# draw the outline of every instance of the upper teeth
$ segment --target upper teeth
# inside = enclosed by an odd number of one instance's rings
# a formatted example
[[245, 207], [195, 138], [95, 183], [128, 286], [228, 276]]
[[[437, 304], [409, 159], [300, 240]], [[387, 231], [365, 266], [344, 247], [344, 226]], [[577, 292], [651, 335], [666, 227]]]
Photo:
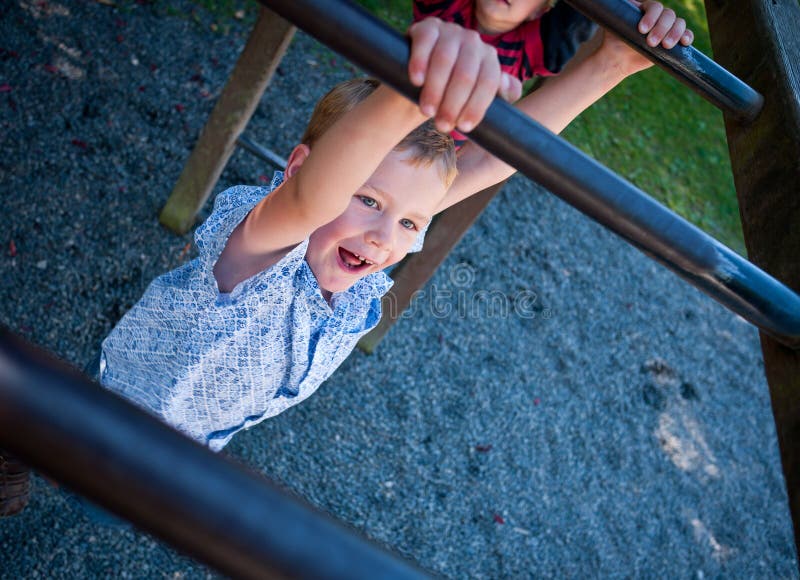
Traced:
[[374, 265], [374, 262], [373, 262], [366, 258], [360, 255], [356, 254], [355, 254], [360, 260], [370, 265]]

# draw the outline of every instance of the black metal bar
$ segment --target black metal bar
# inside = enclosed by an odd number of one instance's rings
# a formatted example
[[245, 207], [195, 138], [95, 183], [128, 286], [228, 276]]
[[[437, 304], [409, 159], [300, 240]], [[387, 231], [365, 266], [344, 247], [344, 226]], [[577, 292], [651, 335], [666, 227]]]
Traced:
[[287, 164], [287, 160], [281, 157], [276, 153], [254, 141], [242, 134], [237, 139], [237, 144], [255, 156], [274, 165], [283, 171]]
[[236, 578], [334, 578], [338, 579], [423, 578], [424, 574], [364, 540], [351, 531], [279, 489], [269, 481], [204, 448], [60, 362], [0, 326], [0, 444], [31, 465], [195, 557]]
[[[800, 297], [781, 283], [609, 170], [497, 97], [481, 123], [470, 135], [475, 142], [625, 239], [730, 309], [792, 348], [800, 348]], [[418, 100], [419, 90], [408, 81], [407, 71], [409, 52], [408, 42], [387, 25], [351, 2], [344, 0], [259, 0], [264, 4], [413, 100]]]
[[737, 119], [748, 122], [756, 118], [763, 106], [763, 96], [741, 80], [698, 50], [691, 46], [687, 47], [679, 44], [671, 49], [666, 49], [661, 46], [651, 47], [646, 43], [646, 37], [638, 31], [638, 23], [643, 13], [639, 9], [625, 0], [564, 0], [569, 4], [597, 23], [615, 33], [624, 41], [658, 65], [678, 80], [721, 109], [734, 115]]

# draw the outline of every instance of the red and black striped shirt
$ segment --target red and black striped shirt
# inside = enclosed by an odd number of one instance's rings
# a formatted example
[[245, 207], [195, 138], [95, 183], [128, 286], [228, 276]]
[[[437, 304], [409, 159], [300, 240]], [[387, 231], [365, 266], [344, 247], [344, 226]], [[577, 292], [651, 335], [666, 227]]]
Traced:
[[[524, 81], [535, 76], [551, 76], [559, 72], [549, 70], [545, 65], [544, 48], [540, 31], [541, 18], [537, 18], [523, 23], [513, 30], [496, 35], [481, 34], [481, 39], [488, 44], [495, 47], [502, 70]], [[474, 16], [474, 0], [414, 0], [414, 22], [429, 17], [437, 17], [444, 21], [458, 24], [467, 29], [477, 30], [477, 23]]]
[[[564, 66], [574, 55], [579, 45], [591, 37], [596, 28], [595, 24], [565, 3], [561, 2], [538, 18], [524, 23], [514, 30], [497, 35], [481, 35], [483, 41], [495, 47], [497, 51], [502, 70], [524, 81], [536, 76], [551, 76], [560, 73]], [[474, 16], [474, 0], [414, 0], [414, 22], [433, 15], [447, 22], [453, 22], [469, 29], [477, 30], [477, 23]]]

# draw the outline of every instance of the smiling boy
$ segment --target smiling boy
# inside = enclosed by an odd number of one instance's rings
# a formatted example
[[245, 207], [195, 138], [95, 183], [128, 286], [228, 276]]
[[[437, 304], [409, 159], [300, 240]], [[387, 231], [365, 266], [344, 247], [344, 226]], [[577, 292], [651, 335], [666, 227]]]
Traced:
[[437, 131], [427, 117], [468, 130], [477, 124], [499, 89], [507, 88], [492, 48], [482, 43], [476, 33], [454, 26], [426, 25], [410, 31], [415, 57], [412, 81], [423, 87], [423, 110], [389, 88], [365, 79], [339, 85], [318, 104], [301, 143], [292, 150], [284, 173], [277, 172], [270, 188], [239, 186], [218, 195], [213, 212], [195, 234], [199, 258], [154, 280], [138, 303], [122, 318], [103, 343], [99, 371], [100, 382], [213, 450], [220, 450], [235, 434], [304, 400], [340, 365], [358, 341], [380, 319], [380, 298], [392, 284], [381, 270], [405, 256], [440, 205], [455, 175], [455, 154], [451, 137]]

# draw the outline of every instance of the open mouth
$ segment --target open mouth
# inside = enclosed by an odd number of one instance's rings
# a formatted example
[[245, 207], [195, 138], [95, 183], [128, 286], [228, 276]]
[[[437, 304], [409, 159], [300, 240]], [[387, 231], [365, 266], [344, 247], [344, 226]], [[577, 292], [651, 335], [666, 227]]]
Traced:
[[365, 257], [345, 249], [346, 248], [338, 247], [338, 253], [341, 263], [347, 271], [357, 273], [368, 268], [375, 263]]

